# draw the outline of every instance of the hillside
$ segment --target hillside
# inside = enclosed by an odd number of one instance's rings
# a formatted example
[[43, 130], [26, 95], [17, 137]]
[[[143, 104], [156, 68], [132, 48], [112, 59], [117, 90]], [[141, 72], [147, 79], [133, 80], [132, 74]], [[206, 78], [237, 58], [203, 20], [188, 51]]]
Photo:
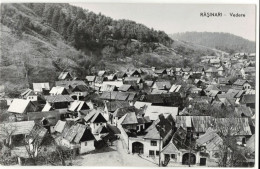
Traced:
[[0, 84], [4, 84], [8, 92], [17, 90], [29, 86], [33, 82], [54, 82], [61, 71], [69, 71], [75, 76], [82, 78], [96, 70], [105, 69], [116, 71], [117, 70], [127, 71], [126, 69], [155, 66], [158, 67], [164, 67], [181, 66], [185, 64], [184, 57], [189, 61], [187, 66], [197, 63], [200, 56], [217, 53], [216, 51], [194, 45], [192, 48], [188, 45], [173, 41], [169, 36], [162, 31], [158, 31], [150, 29], [143, 25], [127, 20], [119, 20], [117, 21], [103, 15], [94, 13], [83, 9], [66, 4], [31, 4], [1, 4], [1, 21], [0, 25], [1, 31], [1, 39]]
[[184, 32], [186, 33], [181, 33], [171, 34], [170, 37], [183, 41], [190, 42], [196, 44], [205, 46], [209, 47], [228, 52], [228, 53], [241, 52], [255, 52], [255, 42], [250, 41], [241, 37], [231, 34], [227, 33], [209, 32]]

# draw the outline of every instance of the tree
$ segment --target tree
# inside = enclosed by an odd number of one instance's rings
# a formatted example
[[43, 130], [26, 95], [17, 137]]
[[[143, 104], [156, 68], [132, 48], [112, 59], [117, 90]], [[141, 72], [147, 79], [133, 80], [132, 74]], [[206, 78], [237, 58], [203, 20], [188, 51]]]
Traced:
[[241, 155], [242, 153], [237, 146], [236, 135], [237, 135], [242, 131], [242, 127], [244, 126], [239, 126], [239, 124], [237, 124], [237, 120], [235, 118], [229, 117], [231, 118], [226, 118], [226, 120], [222, 123], [218, 123], [217, 131], [219, 135], [222, 139], [223, 140], [223, 144], [219, 145], [219, 149], [218, 153], [219, 155], [218, 166], [221, 167], [233, 167], [238, 166], [242, 159], [241, 160]]

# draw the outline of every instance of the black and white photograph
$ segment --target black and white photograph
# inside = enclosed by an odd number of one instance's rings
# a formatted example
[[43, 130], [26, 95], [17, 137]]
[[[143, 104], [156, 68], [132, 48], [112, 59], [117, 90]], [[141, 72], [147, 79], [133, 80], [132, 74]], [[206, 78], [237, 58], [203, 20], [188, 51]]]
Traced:
[[167, 1], [125, 1], [113, 0], [96, 2], [92, 0], [70, 1], [6, 1], [0, 3], [0, 150], [0, 166], [43, 166], [130, 167], [178, 167], [258, 168], [259, 120], [259, 4], [258, 0], [219, 1], [183, 1], [179, 0]]

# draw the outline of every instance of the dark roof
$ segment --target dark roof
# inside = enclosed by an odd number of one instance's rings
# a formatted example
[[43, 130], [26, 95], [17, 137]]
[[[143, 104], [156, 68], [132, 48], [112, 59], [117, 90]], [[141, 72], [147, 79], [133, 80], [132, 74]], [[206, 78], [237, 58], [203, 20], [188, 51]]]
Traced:
[[149, 94], [151, 95], [144, 95], [140, 97], [140, 101], [144, 102], [148, 102], [156, 104], [157, 103], [164, 103], [162, 96], [159, 94], [151, 94], [153, 95]]
[[55, 126], [56, 124], [60, 119], [60, 118], [61, 113], [58, 111], [53, 110], [55, 111], [39, 112], [32, 112], [28, 113], [25, 115], [25, 119], [30, 120], [35, 120], [33, 121], [38, 122], [44, 119], [46, 119], [48, 123], [47, 122], [46, 126]]
[[190, 147], [194, 147], [193, 146], [191, 146], [195, 144], [195, 140], [193, 139], [190, 140], [192, 140], [191, 143], [189, 138], [188, 140], [187, 138], [188, 134], [186, 130], [184, 128], [180, 127], [179, 127], [175, 133], [174, 133], [172, 138], [172, 142], [178, 150], [182, 149], [186, 149], [186, 150], [190, 148]]
[[134, 98], [136, 94], [135, 93], [127, 92], [111, 91], [113, 92], [103, 92], [101, 96], [100, 95], [100, 99], [111, 100], [118, 100], [120, 101], [133, 100], [133, 98]]
[[166, 74], [167, 73], [166, 69], [157, 69], [159, 70], [155, 70], [154, 73], [157, 74]]
[[31, 138], [33, 142], [35, 142], [37, 144], [41, 144], [41, 143], [43, 139], [46, 135], [47, 133], [47, 129], [39, 125], [34, 125], [33, 129], [30, 131], [29, 138]]
[[226, 85], [224, 86], [220, 86], [218, 87], [221, 91], [226, 93], [228, 90], [232, 88], [232, 86], [230, 85]]
[[96, 123], [105, 122], [103, 123], [107, 122], [107, 121], [101, 113], [101, 112], [95, 109], [92, 110], [88, 113], [90, 114], [87, 114], [84, 118], [84, 119], [87, 123], [91, 122], [92, 123]]
[[242, 79], [237, 79], [233, 84], [233, 85], [242, 86], [247, 82], [249, 81]]
[[132, 106], [128, 107], [118, 108], [113, 114], [114, 117], [118, 117], [120, 118], [124, 116], [124, 115], [128, 113], [135, 112], [137, 114], [141, 115], [143, 114], [143, 110], [140, 110], [134, 107], [135, 106]]
[[85, 85], [79, 85], [75, 86], [76, 87], [72, 90], [73, 92], [77, 91], [84, 92], [88, 91], [88, 87]]
[[52, 96], [45, 96], [46, 101], [51, 103], [62, 102], [73, 102], [74, 100], [68, 95], [56, 95]]
[[125, 119], [122, 119], [122, 123], [120, 124], [124, 125], [137, 124], [138, 124], [138, 122], [137, 117], [135, 112], [130, 112], [124, 115], [126, 117], [121, 117]]
[[86, 126], [78, 123], [76, 124], [71, 126], [68, 130], [64, 130], [63, 133], [63, 135], [64, 139], [69, 140], [67, 141], [72, 142], [79, 143], [82, 139], [84, 136], [84, 141], [95, 140], [95, 139], [89, 128], [86, 127], [88, 126]]
[[134, 87], [131, 86], [133, 85], [128, 84], [124, 84], [118, 88], [118, 91], [124, 91], [125, 92]]
[[246, 104], [255, 103], [255, 98], [256, 100], [255, 94], [246, 94], [248, 95], [243, 95], [241, 102]]
[[131, 106], [130, 105], [128, 101], [110, 101], [112, 102], [107, 102], [105, 103], [107, 107], [108, 111], [113, 112], [117, 109], [120, 108], [127, 107]]

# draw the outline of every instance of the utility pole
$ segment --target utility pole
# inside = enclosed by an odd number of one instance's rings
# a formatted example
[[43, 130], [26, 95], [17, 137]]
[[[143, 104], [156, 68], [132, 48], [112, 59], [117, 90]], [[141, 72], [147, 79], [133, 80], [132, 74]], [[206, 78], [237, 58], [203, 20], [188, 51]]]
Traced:
[[161, 165], [161, 129], [159, 125], [155, 125], [160, 129], [158, 129], [159, 133], [159, 168]]

